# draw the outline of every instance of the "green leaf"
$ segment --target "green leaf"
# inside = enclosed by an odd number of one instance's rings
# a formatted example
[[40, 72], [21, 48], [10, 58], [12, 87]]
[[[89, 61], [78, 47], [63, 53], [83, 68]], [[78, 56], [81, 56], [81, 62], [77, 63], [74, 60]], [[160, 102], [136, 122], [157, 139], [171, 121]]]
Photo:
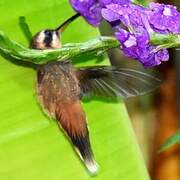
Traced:
[[160, 148], [160, 152], [162, 152], [166, 150], [172, 146], [176, 144], [180, 144], [180, 132], [177, 132], [176, 134], [168, 138], [165, 142], [165, 144], [164, 142]]
[[[106, 51], [113, 48], [120, 47], [120, 43], [118, 41], [115, 37], [107, 37], [103, 36], [93, 39], [90, 40], [83, 43], [68, 43], [64, 45], [59, 49], [49, 50], [37, 50], [31, 49], [21, 45], [18, 43], [12, 40], [2, 31], [0, 31], [0, 50], [1, 54], [7, 55], [9, 57], [15, 59], [19, 61], [24, 61], [29, 62], [35, 64], [44, 64], [51, 61], [59, 61], [67, 59], [71, 59], [75, 57], [80, 57], [84, 55], [89, 56], [97, 56], [101, 55]], [[153, 45], [157, 45], [157, 49], [155, 50], [166, 48], [180, 47], [180, 35], [176, 34], [166, 34], [152, 33], [151, 36], [150, 43]], [[26, 22], [25, 16], [21, 16], [19, 24], [24, 33], [25, 36], [29, 42], [32, 38], [32, 35], [30, 31], [29, 27]]]
[[84, 55], [84, 54], [92, 56], [93, 55], [98, 56], [100, 55], [107, 50], [110, 49], [117, 47], [120, 45], [118, 41], [115, 38], [111, 37], [99, 37], [88, 41], [83, 43], [70, 43], [66, 44], [59, 49], [47, 50], [36, 50], [28, 48], [25, 47], [14, 41], [9, 39], [1, 30], [0, 32], [0, 48], [1, 52], [17, 60], [21, 61], [25, 61], [36, 64], [44, 64], [51, 61], [58, 60], [70, 59], [75, 57]]
[[180, 47], [180, 35], [178, 34], [166, 34], [152, 33], [151, 36], [151, 44], [158, 45], [158, 46], [160, 49], [163, 48], [176, 48]]
[[[4, 54], [4, 58], [0, 56], [0, 96], [1, 100], [0, 107], [0, 112], [1, 116], [0, 121], [0, 179], [3, 180], [67, 180], [90, 180], [92, 178], [86, 171], [83, 165], [72, 148], [69, 142], [64, 135], [59, 129], [56, 122], [49, 120], [42, 112], [36, 100], [35, 91], [36, 72], [29, 64], [15, 61]], [[93, 99], [92, 101], [83, 102], [83, 106], [87, 115], [89, 126], [93, 150], [97, 161], [100, 167], [98, 175], [93, 178], [95, 180], [104, 180], [108, 179], [119, 180], [147, 180], [149, 179], [145, 165], [134, 135], [124, 103], [122, 102], [117, 103], [109, 101]], [[25, 16], [33, 34], [44, 28], [53, 28], [75, 13], [66, 0], [33, 0], [29, 1], [21, 0], [16, 1], [12, 0], [2, 0], [0, 3], [0, 15], [1, 13], [0, 24], [1, 30], [7, 33], [9, 37], [27, 47], [28, 43], [20, 28], [18, 20], [20, 16]], [[81, 18], [71, 25], [64, 33], [62, 38], [64, 43], [79, 42], [83, 42], [99, 36], [98, 31], [90, 26]], [[76, 59], [77, 65], [91, 65], [96, 63], [107, 64], [107, 58], [91, 59], [88, 63], [84, 56]]]
[[147, 5], [151, 2], [148, 0], [133, 0], [131, 1], [135, 4], [146, 6], [149, 6]]

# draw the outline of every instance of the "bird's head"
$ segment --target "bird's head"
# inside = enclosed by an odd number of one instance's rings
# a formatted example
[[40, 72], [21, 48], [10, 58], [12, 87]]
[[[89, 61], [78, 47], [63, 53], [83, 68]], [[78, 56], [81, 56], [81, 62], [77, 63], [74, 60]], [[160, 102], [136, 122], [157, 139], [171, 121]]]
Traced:
[[51, 29], [46, 29], [39, 32], [33, 37], [31, 44], [31, 48], [36, 49], [44, 50], [47, 49], [54, 49], [61, 48], [61, 34], [68, 25], [73, 21], [81, 15], [79, 14], [75, 14], [75, 15], [66, 20], [66, 21], [57, 28], [53, 30]]
[[55, 30], [45, 29], [47, 30], [43, 30], [37, 33], [33, 38], [31, 46], [34, 49], [42, 49], [40, 50], [49, 49], [56, 49], [61, 47], [60, 32]]

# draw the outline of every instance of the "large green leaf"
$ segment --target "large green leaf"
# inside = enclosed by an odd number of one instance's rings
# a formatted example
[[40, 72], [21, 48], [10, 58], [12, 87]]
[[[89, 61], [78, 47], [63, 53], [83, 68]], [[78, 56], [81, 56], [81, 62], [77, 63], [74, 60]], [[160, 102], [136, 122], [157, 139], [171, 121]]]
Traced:
[[[74, 152], [70, 144], [57, 126], [55, 122], [48, 119], [42, 112], [36, 100], [35, 93], [35, 86], [36, 72], [25, 63], [21, 64], [17, 63], [13, 60], [0, 57], [0, 146], [0, 180], [69, 180], [73, 179], [82, 180], [86, 180], [91, 178]], [[123, 102], [117, 103], [98, 100], [94, 100], [83, 103], [89, 122], [92, 145], [96, 159], [100, 166], [99, 174], [92, 179], [102, 180], [145, 180], [149, 179], [147, 173], [141, 154], [137, 145], [133, 131]], [[63, 0], [33, 0], [29, 1], [25, 0], [0, 0], [0, 29], [7, 33], [13, 39], [27, 46], [28, 43], [22, 32], [18, 23], [19, 16], [26, 16], [32, 32], [35, 33], [45, 27], [54, 28], [74, 13], [67, 1]], [[98, 33], [97, 29], [90, 27], [81, 18], [74, 22], [65, 32], [63, 36], [63, 42], [80, 42], [97, 37]], [[86, 64], [86, 58], [78, 60], [80, 66]], [[103, 59], [88, 61], [88, 64], [98, 62]], [[102, 63], [107, 63], [107, 61], [102, 61]]]

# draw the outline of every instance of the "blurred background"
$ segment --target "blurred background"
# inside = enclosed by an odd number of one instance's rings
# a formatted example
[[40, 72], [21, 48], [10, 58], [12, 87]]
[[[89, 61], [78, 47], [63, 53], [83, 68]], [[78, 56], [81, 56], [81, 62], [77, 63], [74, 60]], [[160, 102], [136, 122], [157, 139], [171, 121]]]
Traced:
[[[180, 146], [174, 146], [166, 151], [161, 153], [158, 153], [160, 146], [164, 143], [166, 139], [174, 134], [179, 130], [180, 122], [180, 50], [170, 49], [170, 59], [167, 63], [163, 63], [158, 67], [154, 68], [145, 70], [146, 72], [150, 72], [161, 76], [163, 83], [160, 88], [149, 94], [144, 96], [133, 98], [126, 100], [126, 106], [131, 119], [142, 151], [152, 180], [180, 180]], [[116, 49], [109, 51], [109, 56], [112, 64], [119, 66], [133, 67], [142, 71], [145, 69], [139, 63], [132, 60], [127, 60], [119, 50]], [[101, 34], [106, 35], [112, 34], [110, 27], [107, 28], [108, 25], [104, 22], [100, 28]], [[180, 7], [179, 0], [170, 1], [168, 0], [160, 0], [155, 2], [157, 2], [176, 5], [179, 9]]]

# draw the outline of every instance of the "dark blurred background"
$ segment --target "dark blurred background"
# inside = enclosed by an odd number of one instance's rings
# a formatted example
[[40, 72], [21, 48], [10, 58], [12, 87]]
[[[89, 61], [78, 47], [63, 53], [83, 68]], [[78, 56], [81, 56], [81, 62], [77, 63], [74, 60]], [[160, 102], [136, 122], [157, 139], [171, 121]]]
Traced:
[[[127, 60], [123, 55], [121, 51], [117, 49], [109, 50], [108, 56], [109, 55], [112, 64], [118, 66], [124, 66], [134, 68], [154, 74], [163, 78], [163, 82], [160, 88], [151, 93], [147, 95], [135, 98], [131, 98], [126, 101], [126, 105], [134, 127], [138, 140], [151, 176], [151, 180], [180, 180], [180, 146], [174, 146], [162, 153], [158, 153], [160, 147], [165, 141], [169, 137], [177, 132], [180, 128], [180, 61], [180, 50], [170, 49], [170, 58], [168, 62], [163, 63], [158, 67], [150, 69], [145, 69], [137, 62], [131, 59]], [[110, 27], [106, 23], [102, 23], [100, 30], [102, 35], [109, 35], [113, 34]], [[180, 0], [168, 1], [170, 0], [162, 0], [158, 2], [169, 4], [175, 4], [180, 10]]]

